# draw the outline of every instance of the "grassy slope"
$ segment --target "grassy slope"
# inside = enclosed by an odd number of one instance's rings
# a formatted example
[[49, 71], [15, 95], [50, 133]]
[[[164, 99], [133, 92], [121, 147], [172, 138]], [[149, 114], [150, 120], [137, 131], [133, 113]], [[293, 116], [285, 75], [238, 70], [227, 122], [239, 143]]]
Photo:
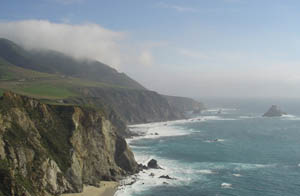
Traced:
[[79, 97], [82, 95], [76, 90], [80, 87], [85, 87], [118, 88], [126, 88], [119, 86], [106, 84], [104, 83], [86, 80], [78, 78], [63, 76], [64, 75], [43, 73], [23, 68], [13, 65], [6, 61], [0, 58], [0, 95], [6, 90], [14, 91], [14, 92], [33, 97], [43, 99], [62, 99], [70, 97]]
[[[0, 38], [0, 57], [4, 59], [8, 62], [21, 68], [27, 69], [50, 74], [55, 74], [59, 73], [66, 76], [71, 77], [80, 78], [84, 80], [88, 80], [113, 85], [117, 85], [129, 88], [140, 89], [145, 89], [144, 87], [123, 73], [120, 73], [116, 70], [111, 67], [100, 62], [90, 60], [76, 59], [70, 56], [63, 54], [59, 52], [51, 51], [28, 51], [9, 40]], [[6, 73], [6, 79], [12, 79], [13, 77]], [[1, 70], [0, 73], [1, 76]]]

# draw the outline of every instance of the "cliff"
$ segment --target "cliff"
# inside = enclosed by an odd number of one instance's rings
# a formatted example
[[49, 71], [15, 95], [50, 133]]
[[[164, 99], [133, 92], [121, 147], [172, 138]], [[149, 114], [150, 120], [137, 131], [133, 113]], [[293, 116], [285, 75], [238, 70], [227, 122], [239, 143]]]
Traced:
[[82, 98], [76, 98], [65, 100], [70, 103], [74, 103], [82, 105], [90, 105], [99, 106], [104, 104], [110, 107], [126, 122], [130, 124], [145, 123], [161, 121], [173, 120], [185, 118], [184, 114], [173, 107], [171, 107], [167, 100], [161, 95], [155, 92], [146, 90], [127, 89], [121, 88], [117, 89], [107, 88], [100, 88], [92, 87], [88, 88], [82, 88], [78, 90], [83, 94]]
[[57, 195], [68, 192], [81, 192], [84, 184], [97, 185], [100, 180], [117, 180], [123, 176], [135, 173], [137, 170], [137, 164], [132, 153], [128, 147], [126, 142], [120, 135], [116, 126], [112, 123], [104, 112], [88, 108], [76, 106], [64, 106], [43, 104], [36, 100], [8, 92], [6, 92], [0, 100], [0, 195], [19, 195], [34, 196]]
[[173, 96], [164, 95], [164, 96], [167, 100], [170, 106], [176, 110], [182, 112], [192, 111], [195, 113], [200, 113], [203, 109], [204, 111], [205, 107], [203, 103], [193, 100], [195, 99], [183, 97]]

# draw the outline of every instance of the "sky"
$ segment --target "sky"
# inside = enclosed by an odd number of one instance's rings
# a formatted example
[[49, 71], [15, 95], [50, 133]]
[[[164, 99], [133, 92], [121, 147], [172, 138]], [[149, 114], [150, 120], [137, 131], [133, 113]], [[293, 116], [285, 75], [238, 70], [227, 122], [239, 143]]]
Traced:
[[74, 56], [78, 58], [92, 58], [105, 63], [128, 75], [139, 82], [147, 88], [163, 94], [186, 96], [197, 98], [206, 97], [287, 97], [300, 98], [300, 1], [296, 0], [128, 0], [7, 0], [1, 0], [0, 7], [0, 37], [7, 38], [30, 49], [41, 48], [57, 50]]

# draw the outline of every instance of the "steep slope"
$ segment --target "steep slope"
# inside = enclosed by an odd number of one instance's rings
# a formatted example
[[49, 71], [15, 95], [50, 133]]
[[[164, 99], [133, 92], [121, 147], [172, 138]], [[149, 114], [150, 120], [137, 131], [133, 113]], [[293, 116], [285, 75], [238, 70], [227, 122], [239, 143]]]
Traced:
[[192, 111], [195, 113], [200, 113], [203, 109], [204, 111], [205, 107], [204, 104], [194, 100], [194, 99], [184, 97], [172, 96], [164, 95], [164, 96], [167, 100], [170, 106], [176, 110], [182, 112]]
[[159, 121], [163, 121], [181, 119], [186, 117], [182, 113], [171, 107], [165, 98], [157, 93], [152, 91], [142, 90], [128, 89], [96, 88], [80, 88], [79, 91], [83, 96], [80, 98], [72, 98], [65, 101], [71, 103], [92, 105], [96, 106], [102, 104], [108, 105], [113, 108], [113, 110], [117, 112], [123, 120], [130, 124], [141, 123], [145, 123]]
[[62, 106], [43, 104], [34, 99], [29, 98], [12, 93], [6, 92], [0, 100], [0, 195], [22, 195], [31, 196], [57, 195], [66, 192], [79, 192], [83, 189], [83, 184], [97, 185], [100, 180], [116, 180], [122, 176], [135, 173], [137, 170], [137, 164], [132, 153], [128, 147], [125, 140], [118, 134], [117, 128], [106, 116], [103, 112], [77, 106]]
[[30, 51], [26, 50], [14, 43], [8, 40], [4, 39], [0, 39], [0, 57], [4, 59], [8, 62], [17, 66], [24, 68], [46, 73], [57, 74], [57, 73], [68, 76], [86, 79], [93, 81], [101, 82], [122, 87], [140, 89], [144, 89], [144, 87], [123, 73], [119, 73], [118, 71], [114, 69], [109, 66], [97, 61], [87, 60], [79, 60], [55, 51]]

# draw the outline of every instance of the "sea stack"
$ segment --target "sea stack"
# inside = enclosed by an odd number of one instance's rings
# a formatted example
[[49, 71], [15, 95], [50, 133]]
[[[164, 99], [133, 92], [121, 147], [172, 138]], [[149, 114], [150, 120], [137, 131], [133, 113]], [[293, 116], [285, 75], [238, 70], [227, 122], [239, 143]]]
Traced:
[[286, 115], [287, 113], [281, 111], [277, 105], [272, 105], [270, 109], [265, 113], [264, 112], [263, 117], [281, 117], [282, 115]]

